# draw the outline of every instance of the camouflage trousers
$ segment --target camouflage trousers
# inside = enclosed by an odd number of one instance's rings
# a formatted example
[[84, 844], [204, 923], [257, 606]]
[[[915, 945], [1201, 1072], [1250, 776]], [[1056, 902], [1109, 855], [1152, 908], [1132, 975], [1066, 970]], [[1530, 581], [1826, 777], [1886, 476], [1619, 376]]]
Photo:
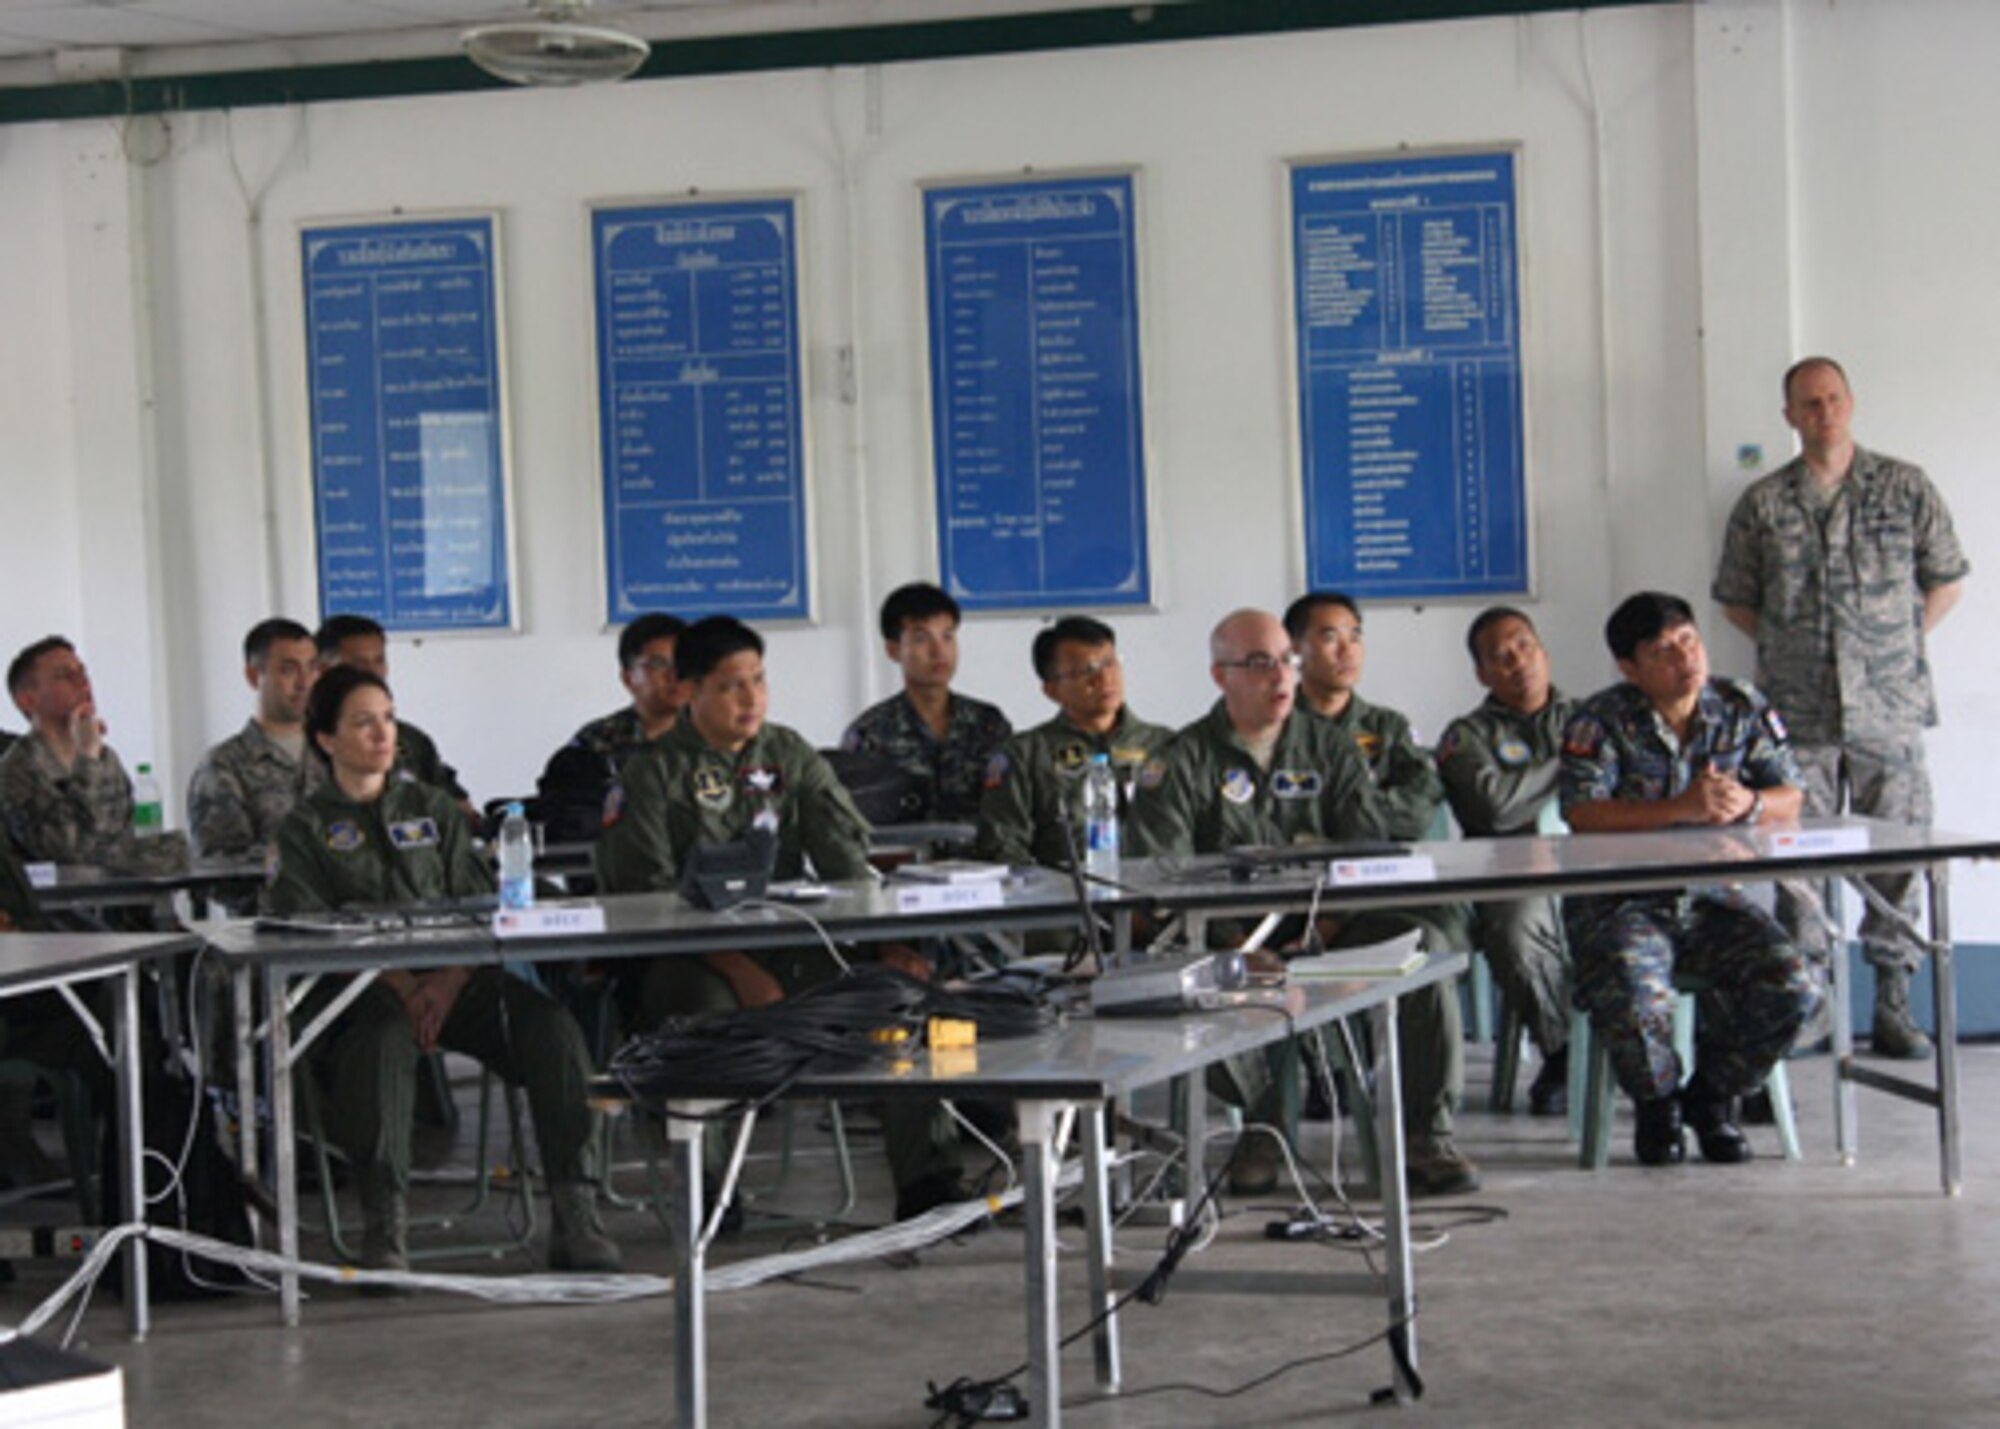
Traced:
[[[1805, 787], [1804, 815], [1829, 816], [1847, 812], [1915, 826], [1929, 826], [1934, 803], [1920, 734], [1903, 741], [1793, 746]], [[1821, 912], [1820, 885], [1798, 880], [1779, 883], [1778, 916], [1800, 947], [1818, 961], [1826, 959], [1828, 938]], [[1924, 958], [1918, 941], [1866, 903], [1859, 928], [1865, 958], [1875, 969], [1915, 969]], [[1874, 875], [1865, 881], [1887, 904], [1900, 909], [1913, 925], [1920, 926], [1916, 873]]]
[[1609, 1053], [1619, 1083], [1636, 1101], [1669, 1096], [1681, 1083], [1683, 1071], [1673, 1045], [1674, 976], [1699, 978], [1706, 985], [1696, 993], [1696, 1066], [1707, 1089], [1720, 1096], [1737, 1096], [1758, 1087], [1816, 1009], [1822, 993], [1808, 963], [1775, 920], [1734, 890], [1700, 889], [1675, 897], [1570, 899], [1564, 915], [1576, 973], [1578, 1000]]
[[1546, 1056], [1567, 1048], [1573, 976], [1559, 903], [1553, 897], [1485, 902], [1475, 909], [1478, 948], [1486, 954], [1507, 1006], [1517, 1012], [1539, 1050]]

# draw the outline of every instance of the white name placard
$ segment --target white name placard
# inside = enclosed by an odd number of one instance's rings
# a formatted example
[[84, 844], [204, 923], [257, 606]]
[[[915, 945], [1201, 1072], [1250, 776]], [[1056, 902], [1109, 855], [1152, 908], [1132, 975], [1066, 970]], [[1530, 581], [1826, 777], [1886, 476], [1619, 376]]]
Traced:
[[899, 912], [909, 913], [950, 911], [1000, 906], [1004, 900], [1004, 889], [1000, 883], [990, 881], [976, 883], [906, 884], [895, 887], [896, 906]]
[[604, 933], [606, 926], [604, 908], [596, 904], [556, 905], [519, 910], [503, 909], [494, 912], [492, 925], [495, 936], [502, 939], [535, 938]]
[[35, 862], [23, 864], [23, 871], [32, 888], [39, 889], [52, 889], [58, 885], [58, 864], [51, 862]]
[[1335, 886], [1420, 883], [1436, 881], [1435, 861], [1427, 853], [1356, 859], [1335, 859], [1329, 864], [1328, 875], [1330, 883]]
[[1830, 828], [1775, 830], [1761, 834], [1759, 839], [1770, 857], [1793, 857], [1861, 852], [1870, 848], [1870, 831], [1864, 827], [1837, 827]]

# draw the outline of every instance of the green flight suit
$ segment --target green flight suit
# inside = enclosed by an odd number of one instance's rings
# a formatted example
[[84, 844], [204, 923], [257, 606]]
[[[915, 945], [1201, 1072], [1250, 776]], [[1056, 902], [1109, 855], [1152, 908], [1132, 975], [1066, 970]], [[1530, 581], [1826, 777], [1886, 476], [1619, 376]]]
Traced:
[[[741, 839], [759, 819], [776, 820], [775, 878], [800, 878], [809, 858], [814, 876], [834, 881], [873, 878], [867, 856], [869, 825], [822, 756], [790, 728], [767, 724], [734, 755], [707, 743], [690, 718], [681, 718], [663, 737], [627, 760], [606, 804], [606, 827], [594, 852], [600, 887], [607, 893], [677, 890], [683, 861], [692, 848]], [[884, 1134], [893, 1175], [899, 1189], [929, 1176], [954, 1176], [959, 1163], [956, 1127], [940, 1104], [917, 1104], [891, 1098], [884, 1106]], [[648, 967], [641, 1007], [649, 1027], [669, 1016], [732, 1010], [738, 1005], [731, 985], [700, 957], [657, 958]], [[748, 953], [789, 995], [837, 975], [832, 957], [816, 947]], [[712, 1135], [705, 1142], [713, 1170], [724, 1138]]]
[[[1522, 714], [1489, 695], [1477, 709], [1451, 722], [1437, 745], [1437, 766], [1456, 818], [1468, 837], [1490, 837], [1536, 833], [1545, 808], [1557, 797], [1564, 728], [1574, 710], [1574, 702], [1554, 690], [1547, 704], [1537, 714]], [[1477, 935], [1509, 1005], [1518, 1012], [1545, 1057], [1567, 1047], [1573, 979], [1558, 899], [1539, 898], [1481, 902], [1476, 911]]]
[[[977, 857], [1007, 864], [1067, 867], [1072, 863], [1071, 844], [1063, 829], [1065, 801], [1070, 825], [1080, 849], [1083, 829], [1082, 779], [1091, 757], [1106, 753], [1119, 776], [1122, 831], [1130, 822], [1137, 775], [1147, 760], [1172, 738], [1172, 730], [1143, 721], [1122, 707], [1111, 730], [1099, 735], [1080, 730], [1061, 714], [1032, 730], [1012, 735], [988, 763], [976, 847]], [[1123, 833], [1121, 844], [1130, 846], [1130, 833]]]
[[[1183, 729], [1141, 772], [1135, 806], [1135, 851], [1143, 855], [1214, 853], [1249, 844], [1379, 839], [1389, 836], [1389, 810], [1356, 743], [1336, 722], [1310, 713], [1289, 717], [1272, 751], [1268, 770], [1261, 769], [1236, 734], [1220, 699], [1208, 715]], [[1455, 985], [1430, 987], [1397, 1000], [1406, 1129], [1415, 1134], [1449, 1136], [1463, 1084], [1462, 1030]], [[1438, 927], [1415, 913], [1383, 912], [1345, 919], [1334, 939], [1337, 946], [1374, 941], [1416, 925], [1424, 931], [1426, 947], [1443, 949]], [[1255, 1115], [1267, 1116], [1272, 1104], [1268, 1088], [1257, 1086], [1251, 1066], [1240, 1061], [1229, 1065]]]
[[[264, 913], [283, 915], [491, 893], [494, 876], [473, 846], [467, 823], [449, 795], [431, 784], [393, 777], [373, 804], [356, 804], [333, 785], [302, 798], [278, 828], [261, 903]], [[586, 1098], [591, 1066], [583, 1034], [571, 1015], [541, 990], [495, 965], [478, 966], [462, 989], [439, 1035], [440, 1046], [474, 1057], [527, 1091], [547, 1179], [553, 1184], [586, 1180], [591, 1117]], [[413, 1025], [398, 994], [378, 978], [344, 1013], [312, 1051], [332, 1086], [326, 1126], [362, 1174], [399, 1193], [407, 1187], [419, 1049]], [[334, 993], [332, 988], [307, 999], [300, 1025]]]

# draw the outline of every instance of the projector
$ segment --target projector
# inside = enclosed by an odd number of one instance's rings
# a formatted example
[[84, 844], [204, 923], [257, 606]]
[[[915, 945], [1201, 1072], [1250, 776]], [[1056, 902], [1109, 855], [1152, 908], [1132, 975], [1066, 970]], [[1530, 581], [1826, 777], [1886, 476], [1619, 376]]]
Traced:
[[1140, 1015], [1277, 1003], [1283, 1000], [1282, 974], [1275, 983], [1251, 971], [1247, 955], [1238, 951], [1221, 951], [1182, 957], [1147, 959], [1106, 971], [1091, 984], [1091, 1007], [1097, 1015]]

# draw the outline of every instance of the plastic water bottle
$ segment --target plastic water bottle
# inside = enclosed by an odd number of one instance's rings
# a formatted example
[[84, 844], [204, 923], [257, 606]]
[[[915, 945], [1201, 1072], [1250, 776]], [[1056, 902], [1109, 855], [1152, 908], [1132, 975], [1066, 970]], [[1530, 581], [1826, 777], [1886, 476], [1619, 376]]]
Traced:
[[164, 832], [164, 817], [161, 788], [150, 763], [140, 763], [136, 767], [133, 783], [133, 825], [136, 835], [143, 837], [156, 836]]
[[521, 802], [512, 802], [507, 805], [499, 836], [498, 860], [501, 904], [503, 908], [521, 910], [532, 908], [535, 902], [534, 853], [532, 834]]
[[1117, 778], [1107, 753], [1097, 753], [1092, 756], [1086, 770], [1083, 801], [1084, 821], [1085, 872], [1092, 876], [1115, 880], [1119, 873], [1120, 843]]

